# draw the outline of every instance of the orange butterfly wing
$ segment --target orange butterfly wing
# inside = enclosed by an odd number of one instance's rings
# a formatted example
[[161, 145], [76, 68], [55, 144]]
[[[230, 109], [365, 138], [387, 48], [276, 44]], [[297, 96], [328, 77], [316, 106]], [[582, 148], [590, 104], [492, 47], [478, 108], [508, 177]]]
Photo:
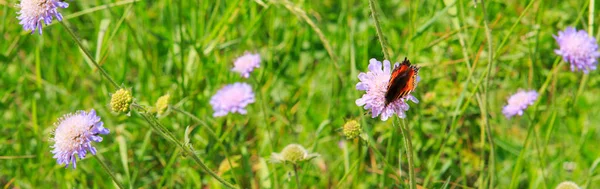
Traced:
[[413, 91], [416, 86], [416, 77], [418, 73], [418, 67], [411, 65], [409, 60], [405, 58], [405, 60], [399, 66], [395, 67], [392, 73], [390, 78], [385, 96], [385, 104], [386, 106], [390, 103], [401, 98], [405, 97]]

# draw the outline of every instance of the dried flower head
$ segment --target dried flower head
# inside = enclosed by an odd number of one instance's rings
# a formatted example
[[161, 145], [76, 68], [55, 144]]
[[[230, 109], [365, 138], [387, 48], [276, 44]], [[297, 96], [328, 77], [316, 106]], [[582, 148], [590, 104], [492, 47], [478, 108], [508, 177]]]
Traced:
[[247, 112], [245, 108], [248, 104], [253, 103], [255, 100], [254, 94], [250, 85], [246, 83], [236, 83], [225, 86], [221, 89], [211, 98], [210, 103], [214, 111], [213, 116], [216, 117], [224, 116], [231, 112], [231, 113], [235, 113], [246, 114]]
[[[362, 97], [356, 100], [356, 105], [365, 107], [363, 108], [371, 111], [372, 118], [374, 118], [381, 115], [381, 120], [386, 121], [390, 116], [396, 115], [401, 118], [405, 118], [406, 116], [405, 112], [410, 108], [406, 101], [410, 100], [415, 103], [419, 102], [417, 98], [409, 94], [405, 97], [391, 102], [386, 106], [385, 94], [386, 94], [388, 85], [391, 75], [391, 66], [389, 60], [384, 60], [383, 63], [374, 59], [370, 59], [368, 68], [370, 72], [361, 72], [358, 76], [360, 81], [356, 86], [357, 90], [367, 91]], [[417, 82], [421, 79], [417, 76]], [[400, 65], [397, 62], [395, 66]]]
[[343, 132], [347, 139], [353, 139], [359, 136], [362, 132], [362, 126], [355, 120], [351, 120], [344, 124], [343, 128]]
[[58, 0], [21, 0], [17, 7], [20, 9], [17, 14], [21, 24], [25, 30], [33, 32], [38, 29], [40, 36], [42, 33], [42, 28], [44, 22], [47, 25], [51, 23], [54, 17], [61, 22], [63, 16], [58, 12], [57, 8], [68, 8], [68, 3]]
[[112, 111], [119, 113], [124, 113], [129, 112], [131, 103], [132, 103], [133, 99], [131, 92], [128, 90], [122, 88], [118, 90], [113, 94], [112, 93], [110, 104]]
[[513, 95], [508, 99], [508, 103], [503, 109], [503, 114], [508, 118], [510, 118], [516, 115], [520, 115], [519, 116], [523, 115], [524, 111], [528, 106], [533, 105], [538, 96], [538, 93], [534, 90], [530, 90], [532, 91], [520, 91]]
[[563, 181], [565, 182], [561, 182], [556, 188], [557, 189], [580, 189], [580, 188], [576, 183], [569, 181]]
[[289, 144], [280, 152], [282, 153], [273, 153], [271, 156], [271, 162], [276, 163], [287, 163], [296, 164], [302, 162], [307, 161], [319, 156], [318, 154], [312, 153], [308, 153], [308, 151], [302, 146], [298, 144]]
[[558, 36], [554, 36], [554, 37], [559, 45], [559, 49], [555, 49], [555, 53], [562, 56], [564, 61], [569, 63], [572, 65], [570, 67], [572, 71], [576, 71], [580, 70], [586, 73], [597, 68], [597, 60], [600, 56], [600, 52], [598, 52], [598, 45], [595, 38], [588, 35], [588, 33], [583, 30], [578, 31], [572, 27], [568, 27], [563, 31], [559, 31]]
[[110, 131], [103, 127], [103, 123], [96, 114], [95, 110], [92, 109], [89, 113], [82, 111], [78, 111], [72, 114], [66, 114], [55, 123], [56, 127], [54, 131], [54, 138], [51, 140], [55, 143], [50, 147], [52, 148], [53, 158], [57, 159], [57, 164], [65, 164], [67, 168], [71, 163], [73, 168], [76, 168], [76, 157], [83, 159], [88, 151], [95, 155], [96, 153], [96, 148], [92, 146], [92, 142], [101, 142], [103, 138], [98, 135], [101, 134], [107, 135]]
[[240, 73], [242, 77], [247, 78], [249, 77], [251, 72], [256, 68], [260, 67], [261, 58], [259, 54], [257, 54], [245, 53], [244, 55], [236, 59], [234, 63], [234, 68], [233, 66], [232, 71]]
[[160, 97], [159, 98], [156, 102], [155, 105], [155, 109], [158, 115], [159, 114], [163, 114], [166, 110], [168, 108], [170, 96], [171, 95], [167, 94]]

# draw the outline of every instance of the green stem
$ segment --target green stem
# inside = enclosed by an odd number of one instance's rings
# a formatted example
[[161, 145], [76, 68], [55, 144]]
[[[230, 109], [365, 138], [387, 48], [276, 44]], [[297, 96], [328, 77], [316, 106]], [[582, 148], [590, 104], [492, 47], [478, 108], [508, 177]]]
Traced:
[[385, 39], [383, 35], [383, 33], [381, 29], [380, 23], [377, 12], [375, 6], [375, 0], [369, 0], [369, 6], [371, 10], [372, 16], [374, 20], [375, 24], [376, 31], [379, 39], [380, 45], [381, 45], [384, 56], [385, 59], [391, 61], [388, 53], [387, 50]]
[[219, 140], [219, 138], [216, 134], [214, 130], [210, 127], [203, 121], [201, 119], [186, 111], [177, 107], [171, 107], [171, 109], [177, 112], [181, 113], [186, 116], [190, 118], [196, 122], [200, 123], [202, 125], [207, 129], [209, 134], [214, 138], [217, 140]]
[[198, 156], [195, 152], [189, 145], [185, 145], [181, 142], [157, 120], [152, 114], [148, 113], [146, 109], [136, 104], [132, 104], [132, 106], [138, 109], [138, 113], [149, 123], [154, 130], [158, 132], [163, 134], [167, 139], [174, 143], [183, 150], [186, 154], [190, 155], [195, 162], [200, 165], [201, 168], [210, 175], [228, 188], [236, 188], [234, 185], [226, 181], [206, 166], [206, 165]]
[[[153, 129], [167, 139], [174, 143], [178, 146], [186, 153], [192, 156], [195, 162], [199, 164], [203, 170], [216, 179], [228, 188], [236, 188], [235, 186], [220, 177], [206, 166], [199, 157], [195, 154], [193, 149], [189, 146], [182, 143], [167, 129], [150, 113], [143, 107], [134, 103], [131, 106], [138, 109], [138, 113], [151, 125]], [[108, 74], [95, 60], [88, 51], [83, 45], [79, 39], [75, 34], [64, 22], [60, 22], [68, 32], [89, 59], [95, 65], [97, 69], [101, 71], [102, 75], [103, 76], [110, 81], [112, 85], [117, 88], [121, 88], [119, 86]]]
[[109, 80], [112, 85], [117, 88], [121, 88], [119, 86], [108, 74], [95, 60], [95, 58], [93, 58], [88, 50], [84, 47], [82, 43], [72, 30], [62, 21], [60, 21], [61, 24], [68, 32], [75, 41], [80, 48], [88, 58], [95, 66], [107, 80]]
[[[231, 163], [231, 159], [228, 150], [223, 143], [222, 139], [218, 137], [212, 128], [207, 124], [199, 118], [190, 113], [186, 111], [176, 107], [172, 107], [173, 110], [181, 113], [202, 125], [206, 128], [211, 136], [217, 141], [217, 145], [221, 147], [229, 164], [230, 167], [233, 167], [233, 164]], [[238, 178], [237, 174], [233, 171], [232, 171], [234, 178]], [[233, 180], [237, 183], [237, 179]]]
[[588, 28], [588, 32], [590, 36], [593, 36], [594, 20], [595, 2], [595, 0], [590, 0], [589, 3], [589, 11]]
[[[263, 99], [264, 97], [261, 89], [259, 88], [256, 93], [259, 99], [257, 99], [261, 102], [260, 105], [260, 106], [262, 110], [263, 118], [265, 122], [265, 125], [267, 129], [267, 133], [269, 141], [270, 144], [271, 142], [271, 151], [275, 151], [275, 147], [276, 145], [274, 141], [273, 142], [272, 131], [271, 126], [269, 118], [267, 114], [266, 107], [265, 102], [266, 104], [266, 100]], [[254, 77], [253, 76], [251, 80], [254, 81], [255, 86], [265, 86], [261, 84], [260, 84], [256, 78]]]
[[489, 113], [489, 90], [488, 90], [490, 82], [490, 75], [492, 75], [491, 71], [493, 66], [493, 44], [491, 30], [487, 18], [487, 14], [484, 0], [481, 0], [480, 2], [483, 15], [483, 19], [485, 27], [485, 32], [487, 40], [488, 46], [488, 63], [486, 75], [486, 81], [484, 87], [484, 99], [483, 101], [485, 109], [484, 121], [486, 128], [488, 132], [488, 138], [490, 147], [490, 153], [489, 160], [491, 165], [489, 165], [489, 177], [490, 179], [489, 186], [493, 188], [494, 178], [494, 166], [495, 160], [493, 136], [489, 132], [491, 132], [488, 115]]
[[410, 189], [416, 189], [416, 182], [414, 168], [414, 161], [413, 154], [412, 141], [410, 133], [408, 126], [404, 120], [402, 120], [400, 127], [402, 133], [404, 138], [407, 156], [408, 161], [409, 175], [409, 183]]
[[298, 168], [297, 164], [293, 164], [294, 171], [296, 183], [297, 183], [297, 188], [299, 189], [301, 188], [299, 180], [298, 172]]
[[[279, 3], [281, 4], [292, 13], [297, 16], [301, 18], [306, 22], [317, 35], [323, 44], [328, 54], [333, 61], [333, 64], [337, 70], [341, 69], [338, 63], [338, 59], [334, 52], [330, 42], [328, 40], [324, 34], [312, 19], [308, 16], [304, 10], [296, 6], [291, 2], [287, 0], [282, 0], [280, 1], [274, 1], [275, 3]], [[341, 75], [341, 72], [336, 72], [339, 79], [346, 78]]]
[[97, 155], [93, 155], [96, 159], [101, 165], [103, 169], [107, 172], [112, 179], [114, 183], [118, 184], [117, 185], [120, 189], [124, 189], [124, 187], [117, 179], [114, 173], [109, 168], [101, 158]]
[[[515, 166], [512, 173], [512, 176], [509, 188], [510, 189], [516, 188], [519, 182], [518, 180], [518, 176], [521, 170], [522, 166], [523, 159], [525, 155], [525, 152], [527, 152], [527, 148], [529, 141], [531, 133], [532, 134], [534, 126], [533, 121], [530, 117], [529, 122], [529, 126], [526, 138], [524, 142], [523, 147], [520, 152]], [[528, 117], [528, 114], [523, 115]]]

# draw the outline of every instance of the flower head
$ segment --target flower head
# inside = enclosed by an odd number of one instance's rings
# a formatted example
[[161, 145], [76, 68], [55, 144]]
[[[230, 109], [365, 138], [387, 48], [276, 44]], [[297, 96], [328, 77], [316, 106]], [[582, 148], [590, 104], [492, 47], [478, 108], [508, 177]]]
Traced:
[[563, 31], [559, 31], [558, 36], [554, 36], [554, 37], [559, 45], [559, 49], [555, 49], [555, 53], [562, 56], [564, 61], [569, 63], [572, 65], [570, 67], [572, 71], [576, 71], [580, 70], [586, 73], [597, 68], [597, 60], [600, 56], [600, 52], [598, 52], [598, 45], [595, 38], [589, 35], [583, 30], [578, 31], [572, 27], [568, 27]]
[[52, 139], [55, 143], [51, 146], [53, 155], [53, 158], [57, 159], [57, 164], [65, 164], [67, 168], [71, 163], [73, 168], [76, 168], [76, 157], [83, 159], [88, 151], [95, 155], [96, 153], [96, 148], [91, 145], [91, 142], [101, 142], [103, 138], [98, 135], [101, 134], [107, 135], [110, 131], [103, 127], [103, 123], [96, 114], [95, 110], [92, 109], [89, 113], [84, 111], [78, 111], [75, 113], [65, 115], [55, 123], [56, 127], [54, 131], [54, 138]]
[[253, 103], [255, 100], [254, 94], [250, 85], [246, 83], [235, 83], [226, 86], [221, 89], [211, 98], [210, 103], [214, 111], [213, 117], [217, 117], [224, 116], [231, 112], [232, 113], [236, 112], [242, 114], [246, 114], [247, 112], [245, 108], [248, 104]]
[[353, 139], [357, 137], [361, 134], [362, 130], [362, 126], [357, 121], [353, 120], [351, 120], [344, 124], [343, 128], [343, 132], [347, 139]]
[[569, 181], [563, 181], [565, 182], [561, 182], [556, 188], [557, 189], [580, 189], [580, 188], [576, 183]]
[[289, 144], [280, 152], [282, 153], [272, 153], [271, 158], [271, 162], [276, 163], [288, 163], [295, 164], [313, 159], [320, 155], [313, 153], [308, 153], [308, 151], [302, 146], [298, 144]]
[[259, 54], [257, 54], [245, 53], [244, 55], [236, 59], [234, 63], [234, 68], [233, 66], [232, 71], [240, 73], [242, 77], [247, 78], [250, 76], [250, 72], [251, 72], [256, 68], [260, 67], [261, 58]]
[[68, 3], [57, 0], [21, 0], [19, 5], [16, 6], [20, 9], [17, 14], [21, 24], [25, 30], [33, 32], [37, 29], [40, 35], [42, 34], [42, 23], [49, 24], [52, 22], [53, 17], [60, 21], [62, 20], [62, 16], [57, 10], [57, 8], [68, 8]]
[[[387, 92], [387, 88], [391, 75], [391, 66], [389, 60], [384, 60], [383, 63], [374, 59], [370, 59], [368, 68], [370, 72], [361, 72], [358, 76], [360, 82], [355, 86], [359, 90], [366, 91], [366, 93], [360, 98], [355, 101], [358, 106], [364, 106], [364, 109], [370, 110], [373, 118], [381, 115], [381, 120], [384, 121], [395, 114], [401, 118], [405, 118], [406, 116], [405, 112], [410, 108], [406, 101], [409, 100], [418, 103], [418, 99], [411, 95], [410, 94], [405, 97], [391, 102], [386, 106], [385, 103], [385, 93]], [[395, 65], [399, 65], [397, 62]], [[419, 79], [417, 76], [417, 82]]]
[[538, 93], [534, 90], [530, 90], [532, 91], [520, 91], [513, 95], [508, 99], [508, 103], [503, 109], [503, 114], [508, 118], [518, 115], [521, 116], [526, 108], [531, 105], [533, 105], [538, 96]]
[[170, 96], [171, 95], [167, 94], [160, 97], [159, 98], [156, 102], [155, 105], [155, 109], [158, 115], [159, 114], [163, 114], [166, 110], [168, 108]]
[[130, 110], [130, 106], [133, 100], [132, 93], [128, 90], [122, 88], [118, 90], [111, 96], [111, 98], [110, 105], [113, 111], [119, 113], [124, 112], [122, 113], [127, 112]]

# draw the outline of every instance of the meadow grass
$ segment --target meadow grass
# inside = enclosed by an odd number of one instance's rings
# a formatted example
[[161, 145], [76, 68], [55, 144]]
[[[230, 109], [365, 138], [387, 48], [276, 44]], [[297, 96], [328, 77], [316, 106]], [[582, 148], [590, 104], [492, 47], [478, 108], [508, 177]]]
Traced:
[[[0, 143], [0, 188], [117, 188], [103, 168], [100, 159], [114, 172], [117, 180], [127, 188], [223, 188], [222, 184], [204, 171], [203, 164], [220, 178], [241, 188], [409, 188], [409, 167], [402, 127], [406, 126], [411, 135], [416, 185], [428, 188], [552, 188], [569, 179], [584, 188], [599, 188], [600, 138], [600, 99], [594, 95], [600, 93], [598, 71], [587, 74], [572, 71], [553, 50], [559, 48], [553, 36], [570, 25], [600, 37], [598, 7], [593, 1], [473, 1], [469, 0], [417, 1], [349, 0], [295, 1], [277, 0], [151, 1], [135, 0], [113, 1], [69, 1], [69, 8], [59, 10], [65, 18], [62, 24], [56, 21], [45, 27], [42, 36], [24, 31], [17, 18], [16, 0], [0, 0], [0, 113], [2, 120]], [[359, 72], [366, 72], [369, 59], [383, 60], [385, 55], [395, 63], [407, 57], [419, 67], [420, 83], [412, 94], [421, 101], [417, 104], [411, 103], [406, 119], [393, 118], [387, 121], [372, 117], [354, 103], [364, 92], [356, 90]], [[56, 164], [51, 152], [53, 124], [65, 113], [94, 108], [110, 132], [101, 143], [94, 143], [99, 155], [79, 160], [77, 170]], [[248, 105], [248, 115], [232, 114], [214, 119], [209, 100], [222, 86], [236, 82], [249, 82], [256, 95], [256, 102]], [[298, 143], [320, 156], [297, 167], [269, 162], [270, 155], [293, 143]], [[537, 101], [523, 115], [507, 119], [501, 112], [509, 96], [520, 89], [535, 90], [540, 94]], [[234, 60], [246, 52], [259, 53], [262, 59], [261, 66], [246, 79], [230, 71]], [[111, 96], [120, 87], [130, 89], [137, 103], [130, 115], [112, 113], [109, 104]], [[364, 129], [363, 139], [346, 140], [340, 128], [349, 120], [357, 120]], [[142, 110], [149, 110], [157, 99], [166, 94], [171, 94], [171, 109], [156, 118]], [[78, 44], [67, 27], [81, 40]], [[373, 13], [377, 14], [377, 28]]]

